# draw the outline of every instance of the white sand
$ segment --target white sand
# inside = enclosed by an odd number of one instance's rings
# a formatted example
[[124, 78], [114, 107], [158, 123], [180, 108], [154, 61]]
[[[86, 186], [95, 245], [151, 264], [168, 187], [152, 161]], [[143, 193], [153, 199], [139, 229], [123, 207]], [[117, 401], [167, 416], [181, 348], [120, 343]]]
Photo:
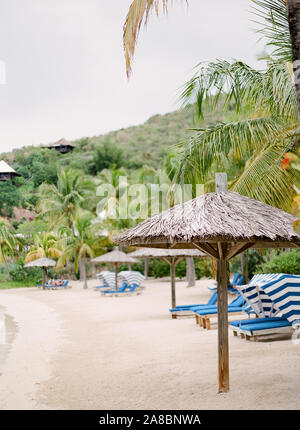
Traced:
[[[105, 298], [93, 290], [83, 290], [79, 282], [72, 282], [73, 289], [43, 291], [33, 288], [0, 291], [0, 304], [6, 307], [6, 312], [14, 317], [18, 324], [19, 330], [0, 377], [0, 409], [142, 409], [201, 409], [300, 408], [300, 345], [294, 345], [291, 340], [260, 342], [247, 342], [230, 334], [230, 364], [231, 391], [227, 394], [217, 394], [217, 332], [215, 323], [210, 331], [205, 331], [194, 324], [194, 319], [172, 320], [168, 312], [170, 301], [170, 282], [147, 281], [143, 295], [127, 297]], [[206, 302], [210, 294], [206, 287], [210, 281], [198, 281], [196, 287], [186, 289], [186, 282], [177, 282], [177, 304]], [[98, 281], [89, 281], [90, 287]]]

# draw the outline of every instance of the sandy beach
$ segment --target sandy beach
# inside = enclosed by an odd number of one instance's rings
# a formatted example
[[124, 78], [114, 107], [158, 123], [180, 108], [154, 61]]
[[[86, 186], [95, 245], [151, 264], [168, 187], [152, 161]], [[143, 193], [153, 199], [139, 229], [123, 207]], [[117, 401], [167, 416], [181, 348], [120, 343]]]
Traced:
[[[300, 345], [293, 344], [291, 340], [250, 342], [234, 337], [230, 334], [230, 377], [231, 389], [228, 394], [217, 394], [217, 336], [216, 323], [209, 332], [199, 328], [192, 319], [171, 320], [168, 310], [170, 306], [170, 286], [168, 281], [149, 280], [144, 283], [146, 287], [141, 295], [128, 297], [105, 298], [91, 288], [98, 282], [92, 279], [87, 290], [83, 290], [80, 282], [71, 281], [72, 289], [43, 291], [36, 288], [13, 289], [0, 291], [0, 303], [14, 320], [18, 328], [9, 353], [1, 368], [0, 383], [0, 409], [263, 409], [300, 408]], [[210, 294], [206, 286], [212, 281], [200, 280], [194, 288], [186, 288], [186, 281], [177, 281], [177, 304], [206, 302]]]

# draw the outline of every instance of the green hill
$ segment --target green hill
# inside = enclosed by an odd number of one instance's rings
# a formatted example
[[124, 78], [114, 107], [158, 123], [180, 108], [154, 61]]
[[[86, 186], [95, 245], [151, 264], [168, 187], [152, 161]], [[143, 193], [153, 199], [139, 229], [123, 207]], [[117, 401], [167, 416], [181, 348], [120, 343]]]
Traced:
[[[43, 182], [55, 183], [58, 170], [62, 168], [75, 168], [80, 169], [87, 174], [95, 175], [105, 167], [115, 164], [131, 170], [147, 165], [157, 169], [161, 167], [168, 149], [188, 137], [191, 132], [187, 129], [195, 127], [192, 108], [187, 106], [186, 108], [162, 115], [154, 115], [143, 124], [122, 129], [98, 136], [82, 138], [72, 142], [75, 146], [74, 150], [66, 154], [61, 154], [54, 150], [39, 146], [28, 146], [5, 153], [0, 154], [0, 159], [4, 160], [24, 176], [16, 178], [14, 184], [6, 183], [0, 183], [0, 210], [2, 215], [13, 216], [13, 207], [33, 208], [36, 202], [36, 189]], [[207, 114], [205, 124], [202, 120], [198, 125], [211, 124], [224, 119], [220, 109], [219, 113]]]

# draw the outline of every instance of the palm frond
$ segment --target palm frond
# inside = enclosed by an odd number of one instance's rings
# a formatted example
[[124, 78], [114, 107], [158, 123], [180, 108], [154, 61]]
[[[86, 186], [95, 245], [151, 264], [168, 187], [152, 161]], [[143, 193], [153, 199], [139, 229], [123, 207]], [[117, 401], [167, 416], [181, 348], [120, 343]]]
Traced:
[[286, 130], [286, 124], [279, 119], [267, 118], [259, 118], [249, 119], [228, 123], [219, 123], [204, 129], [197, 129], [198, 133], [187, 142], [181, 143], [178, 148], [180, 158], [174, 180], [181, 183], [202, 183], [206, 181], [210, 170], [213, 165], [217, 168], [224, 168], [229, 159], [241, 160], [250, 158], [255, 150], [260, 150], [267, 143], [290, 136], [294, 130]]
[[271, 55], [282, 61], [292, 62], [292, 55], [291, 42], [288, 23], [288, 19], [287, 4], [286, 0], [252, 0], [255, 6], [252, 7], [253, 12], [259, 20], [254, 22], [260, 27], [257, 32], [267, 39], [267, 46], [272, 47]]
[[183, 105], [192, 104], [195, 106], [196, 115], [202, 119], [204, 115], [204, 105], [211, 111], [219, 105], [220, 101], [223, 102], [225, 110], [229, 108], [233, 103], [237, 114], [247, 107], [252, 111], [265, 115], [272, 115], [297, 118], [297, 108], [295, 88], [289, 64], [278, 61], [273, 61], [269, 62], [265, 71], [259, 71], [254, 69], [245, 63], [240, 61], [234, 61], [219, 60], [206, 64], [201, 63], [195, 67], [197, 71], [194, 75], [183, 87], [179, 98]]
[[292, 169], [285, 171], [280, 168], [279, 162], [280, 158], [285, 150], [283, 146], [274, 144], [267, 146], [260, 151], [256, 152], [254, 156], [249, 160], [243, 172], [236, 181], [232, 184], [231, 189], [239, 193], [277, 207], [287, 210], [291, 207], [291, 203], [295, 194], [292, 184], [295, 182], [295, 176], [296, 172]]
[[[131, 73], [131, 66], [135, 51], [137, 41], [140, 30], [143, 24], [146, 26], [151, 12], [154, 10], [157, 16], [159, 15], [159, 6], [162, 5], [162, 12], [167, 15], [168, 8], [168, 4], [171, 0], [134, 0], [131, 4], [127, 15], [125, 21], [123, 28], [123, 42], [126, 65], [126, 71], [128, 79]], [[183, 0], [186, 2], [187, 4], [187, 0]]]

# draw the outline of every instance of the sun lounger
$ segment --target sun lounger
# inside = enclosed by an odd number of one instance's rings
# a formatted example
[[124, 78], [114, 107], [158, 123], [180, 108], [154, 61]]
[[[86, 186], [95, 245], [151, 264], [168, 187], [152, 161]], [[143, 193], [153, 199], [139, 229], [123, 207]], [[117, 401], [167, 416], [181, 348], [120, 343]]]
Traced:
[[233, 332], [234, 336], [240, 335], [240, 337], [250, 341], [252, 337], [256, 342], [260, 336], [279, 334], [285, 333], [289, 334], [293, 331], [291, 322], [284, 318], [280, 317], [270, 317], [268, 318], [246, 319], [245, 320], [235, 321], [231, 322], [229, 327]]
[[217, 301], [217, 291], [215, 291], [210, 298], [207, 303], [208, 304], [201, 304], [181, 305], [177, 306], [173, 309], [169, 309], [172, 315], [172, 318], [175, 319], [180, 316], [193, 316], [194, 314], [194, 310], [195, 310], [204, 306], [215, 305]]
[[128, 284], [125, 282], [124, 282], [121, 287], [118, 288], [118, 290], [114, 289], [107, 290], [105, 291], [101, 291], [101, 294], [104, 295], [109, 295], [113, 294], [122, 293], [126, 290], [125, 289], [129, 288]]
[[[200, 325], [200, 326], [209, 330], [210, 328], [210, 319], [218, 316], [218, 310], [217, 306], [208, 306], [203, 308], [194, 311], [196, 323]], [[253, 312], [243, 297], [239, 295], [238, 297], [231, 302], [228, 306], [228, 314], [232, 315], [236, 315], [245, 312], [249, 314]]]
[[[55, 285], [47, 284], [46, 283], [45, 288], [50, 289], [55, 289], [68, 288], [69, 280], [67, 280], [61, 285]], [[69, 288], [71, 288], [70, 286]]]
[[128, 289], [128, 285], [126, 283], [126, 287], [121, 289], [121, 287], [117, 292], [116, 290], [112, 290], [104, 292], [102, 292], [102, 295], [113, 297], [114, 296], [120, 296], [138, 294], [136, 295], [141, 294], [141, 290], [138, 288], [139, 286], [140, 285], [136, 284], [131, 285]]
[[[232, 293], [237, 294], [238, 293], [236, 289], [232, 287], [234, 287], [234, 285], [243, 285], [244, 281], [243, 275], [237, 272], [234, 276], [228, 287], [228, 291]], [[211, 291], [215, 291], [217, 290], [217, 286], [215, 282], [215, 285], [207, 288]]]

